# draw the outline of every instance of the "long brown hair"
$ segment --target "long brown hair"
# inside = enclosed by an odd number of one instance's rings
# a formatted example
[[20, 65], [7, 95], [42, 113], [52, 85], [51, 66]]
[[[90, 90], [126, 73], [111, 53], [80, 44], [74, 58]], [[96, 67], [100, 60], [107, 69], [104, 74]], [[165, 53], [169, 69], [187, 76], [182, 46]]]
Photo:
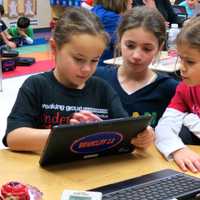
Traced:
[[145, 7], [147, 6], [138, 6], [140, 7], [135, 7], [129, 10], [127, 10], [123, 16], [121, 23], [119, 24], [118, 31], [118, 42], [120, 42], [122, 37], [125, 32], [131, 29], [142, 27], [147, 31], [151, 32], [157, 39], [160, 47], [163, 44], [166, 38], [166, 30], [165, 21], [161, 14], [156, 9]]

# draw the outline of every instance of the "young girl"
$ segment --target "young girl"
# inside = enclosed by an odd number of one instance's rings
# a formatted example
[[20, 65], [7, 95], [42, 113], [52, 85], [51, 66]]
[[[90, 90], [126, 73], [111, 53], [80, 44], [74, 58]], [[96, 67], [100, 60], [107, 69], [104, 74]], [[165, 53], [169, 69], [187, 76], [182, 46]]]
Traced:
[[[14, 106], [8, 118], [7, 130], [2, 142], [13, 150], [24, 151], [30, 151], [37, 152], [42, 150], [45, 143], [50, 132], [50, 128], [54, 125], [59, 124], [77, 123], [104, 119], [124, 117], [127, 115], [122, 106], [118, 97], [111, 87], [106, 83], [98, 78], [91, 77], [95, 70], [99, 59], [108, 41], [107, 35], [104, 31], [96, 16], [84, 9], [72, 8], [68, 8], [63, 16], [58, 21], [51, 42], [51, 47], [55, 56], [55, 69], [50, 72], [34, 75], [26, 80], [20, 89]], [[133, 140], [133, 144], [138, 147], [145, 148], [149, 146], [153, 141], [153, 133], [150, 128], [139, 135], [137, 138]]]
[[[180, 74], [181, 74], [183, 80], [177, 87], [175, 95], [172, 99], [168, 107], [164, 113], [156, 128], [156, 143], [157, 147], [164, 155], [167, 159], [173, 158], [179, 167], [184, 171], [189, 170], [193, 172], [200, 172], [200, 155], [194, 152], [184, 145], [184, 142], [188, 144], [200, 144], [200, 95], [199, 97], [200, 91], [200, 16], [190, 20], [183, 28], [179, 34], [177, 38], [177, 49], [181, 62]], [[185, 131], [180, 135], [181, 130], [183, 126], [189, 129], [189, 131]]]
[[121, 22], [118, 28], [118, 36], [119, 44], [118, 44], [123, 60], [123, 64], [118, 68], [115, 66], [97, 67], [96, 75], [103, 78], [108, 81], [117, 92], [120, 97], [123, 106], [130, 116], [134, 116], [147, 114], [151, 114], [153, 118], [151, 126], [155, 126], [158, 120], [161, 116], [175, 92], [175, 88], [178, 82], [166, 75], [161, 75], [153, 71], [149, 67], [150, 64], [155, 61], [161, 49], [162, 49], [165, 38], [165, 25], [164, 20], [157, 10], [142, 6], [140, 7], [136, 7], [125, 13]]

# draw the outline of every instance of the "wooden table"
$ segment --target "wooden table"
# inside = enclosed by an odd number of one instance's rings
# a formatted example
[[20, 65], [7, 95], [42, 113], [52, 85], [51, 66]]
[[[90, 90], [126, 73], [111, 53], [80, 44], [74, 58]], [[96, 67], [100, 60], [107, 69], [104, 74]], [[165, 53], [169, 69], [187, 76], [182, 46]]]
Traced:
[[[88, 190], [100, 186], [131, 178], [152, 172], [163, 169], [168, 168], [179, 170], [175, 163], [166, 161], [155, 148], [154, 145], [145, 152], [139, 152], [132, 154], [128, 154], [113, 156], [99, 158], [81, 161], [77, 161], [44, 169], [39, 166], [39, 155], [27, 153], [16, 153], [5, 149], [0, 151], [0, 185], [12, 180], [23, 182], [38, 187], [44, 194], [44, 200], [52, 200], [50, 199], [59, 200], [64, 189], [75, 189]], [[200, 147], [192, 147], [195, 151], [200, 152]], [[195, 175], [200, 177], [200, 173]]]

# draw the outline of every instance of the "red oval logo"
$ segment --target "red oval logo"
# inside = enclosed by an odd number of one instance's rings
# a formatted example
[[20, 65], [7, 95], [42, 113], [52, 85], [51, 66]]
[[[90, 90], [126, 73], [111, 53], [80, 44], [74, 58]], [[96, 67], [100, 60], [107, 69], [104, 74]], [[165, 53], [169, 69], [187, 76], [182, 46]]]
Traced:
[[123, 135], [119, 133], [115, 132], [100, 132], [90, 135], [86, 136], [74, 141], [71, 146], [70, 148], [72, 152], [79, 154], [87, 154], [98, 153], [107, 150], [116, 146], [123, 140]]

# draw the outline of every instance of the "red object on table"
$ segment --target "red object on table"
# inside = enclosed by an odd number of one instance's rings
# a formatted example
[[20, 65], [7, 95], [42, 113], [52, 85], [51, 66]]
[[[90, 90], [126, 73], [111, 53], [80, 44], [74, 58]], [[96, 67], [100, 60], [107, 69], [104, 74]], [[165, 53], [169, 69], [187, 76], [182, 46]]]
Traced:
[[3, 200], [9, 199], [24, 200], [30, 200], [29, 192], [28, 191], [28, 187], [25, 185], [18, 182], [8, 182], [8, 183], [3, 185], [1, 188], [1, 195], [3, 198]]

